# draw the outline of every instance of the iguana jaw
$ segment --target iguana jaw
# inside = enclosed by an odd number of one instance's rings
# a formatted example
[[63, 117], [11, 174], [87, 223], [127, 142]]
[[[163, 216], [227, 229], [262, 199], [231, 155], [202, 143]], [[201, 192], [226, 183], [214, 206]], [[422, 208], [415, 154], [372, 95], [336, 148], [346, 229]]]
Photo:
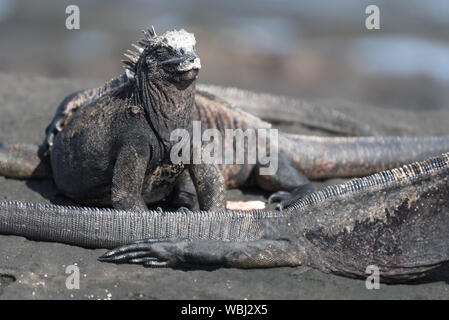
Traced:
[[173, 80], [176, 80], [173, 82], [182, 83], [190, 83], [198, 78], [199, 69], [189, 69], [189, 70], [178, 72], [172, 76]]
[[164, 67], [172, 65], [176, 65], [176, 70], [179, 72], [186, 72], [192, 70], [197, 70], [201, 69], [201, 64], [199, 56], [195, 53], [194, 52], [192, 53], [186, 54], [181, 57], [174, 58], [163, 61], [161, 64]]
[[178, 58], [170, 59], [161, 63], [163, 68], [167, 68], [167, 72], [171, 73], [172, 77], [175, 82], [189, 82], [197, 79], [199, 71], [201, 68], [201, 64], [199, 56], [195, 53], [188, 53]]
[[192, 70], [197, 70], [201, 69], [201, 63], [199, 57], [196, 55], [190, 55], [186, 57], [184, 61], [180, 63], [177, 69], [180, 72], [184, 72]]

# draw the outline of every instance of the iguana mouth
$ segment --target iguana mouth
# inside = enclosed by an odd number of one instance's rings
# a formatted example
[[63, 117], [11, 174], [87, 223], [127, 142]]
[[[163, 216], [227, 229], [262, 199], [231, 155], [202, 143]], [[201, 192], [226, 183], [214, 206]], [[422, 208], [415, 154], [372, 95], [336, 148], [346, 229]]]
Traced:
[[201, 65], [200, 58], [197, 56], [193, 57], [190, 57], [182, 62], [181, 62], [177, 68], [177, 71], [182, 72], [184, 72], [196, 69], [196, 70], [200, 70], [201, 69]]
[[178, 82], [188, 82], [198, 79], [199, 69], [195, 68], [190, 68], [183, 71], [179, 71], [177, 70], [175, 75], [173, 75], [175, 81]]
[[201, 69], [201, 65], [200, 58], [195, 54], [188, 54], [181, 57], [170, 59], [162, 62], [162, 66], [168, 70], [166, 71], [173, 73], [173, 77], [175, 81], [179, 82], [180, 81], [182, 82], [196, 80], [198, 76], [199, 70]]
[[175, 67], [176, 71], [181, 73], [186, 72], [193, 70], [199, 70], [201, 69], [201, 65], [200, 58], [196, 55], [187, 55], [189, 56], [185, 56], [177, 58], [169, 59], [165, 61], [161, 62], [162, 66]]

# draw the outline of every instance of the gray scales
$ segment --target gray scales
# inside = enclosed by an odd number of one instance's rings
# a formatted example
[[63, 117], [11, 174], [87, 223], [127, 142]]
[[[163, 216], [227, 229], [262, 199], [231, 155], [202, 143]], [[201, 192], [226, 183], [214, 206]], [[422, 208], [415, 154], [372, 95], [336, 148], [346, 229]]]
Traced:
[[[0, 151], [0, 174], [20, 178], [52, 178], [66, 195], [79, 202], [91, 205], [113, 205], [115, 209], [101, 209], [6, 202], [1, 203], [0, 233], [24, 235], [31, 239], [56, 241], [88, 247], [112, 248], [140, 239], [145, 239], [112, 251], [101, 257], [103, 261], [139, 263], [149, 266], [180, 266], [184, 264], [237, 267], [262, 267], [304, 264], [324, 271], [362, 277], [368, 264], [378, 264], [385, 279], [402, 280], [421, 276], [447, 260], [446, 235], [443, 222], [447, 214], [447, 155], [360, 179], [312, 194], [308, 178], [361, 176], [441, 154], [449, 149], [449, 137], [406, 138], [386, 137], [329, 138], [279, 134], [280, 165], [278, 177], [258, 175], [259, 165], [173, 167], [166, 159], [171, 146], [166, 134], [175, 127], [188, 127], [193, 119], [201, 121], [204, 128], [270, 128], [270, 124], [231, 105], [246, 96], [244, 106], [269, 119], [269, 104], [286, 105], [286, 112], [277, 117], [282, 122], [287, 111], [297, 116], [303, 109], [294, 100], [211, 86], [203, 86], [195, 92], [196, 77], [200, 66], [193, 35], [175, 30], [158, 37], [151, 29], [136, 47], [139, 52], [129, 53], [126, 72], [103, 87], [76, 92], [63, 100], [47, 130], [47, 138], [41, 146], [13, 144], [2, 144]], [[269, 199], [282, 202], [283, 211], [234, 212], [224, 210], [223, 190], [252, 184], [275, 194]], [[336, 113], [312, 125], [336, 132], [347, 125], [350, 134], [367, 134], [371, 129]], [[174, 205], [192, 208], [197, 194], [201, 211], [156, 212], [147, 210], [145, 203], [172, 197]], [[319, 107], [310, 112], [320, 113]], [[98, 158], [99, 153], [108, 156]]]

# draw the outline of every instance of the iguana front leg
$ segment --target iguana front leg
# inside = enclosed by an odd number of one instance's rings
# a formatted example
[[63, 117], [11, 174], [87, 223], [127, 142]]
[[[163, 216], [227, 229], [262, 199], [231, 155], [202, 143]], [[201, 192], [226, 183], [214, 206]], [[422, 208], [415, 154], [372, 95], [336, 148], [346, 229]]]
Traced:
[[197, 194], [195, 186], [192, 181], [188, 170], [184, 170], [182, 174], [181, 174], [176, 182], [175, 186], [171, 195], [170, 205], [175, 208], [181, 208], [179, 207], [185, 208], [189, 210], [193, 209], [197, 202]]
[[149, 146], [145, 145], [138, 147], [127, 143], [121, 150], [115, 163], [113, 174], [111, 190], [111, 197], [112, 203], [115, 209], [143, 211], [147, 210], [142, 194], [144, 179], [150, 153]]
[[225, 209], [225, 181], [223, 176], [217, 165], [211, 164], [202, 164], [193, 164], [188, 166], [191, 177], [197, 191], [199, 205], [201, 210], [209, 210], [213, 211]]

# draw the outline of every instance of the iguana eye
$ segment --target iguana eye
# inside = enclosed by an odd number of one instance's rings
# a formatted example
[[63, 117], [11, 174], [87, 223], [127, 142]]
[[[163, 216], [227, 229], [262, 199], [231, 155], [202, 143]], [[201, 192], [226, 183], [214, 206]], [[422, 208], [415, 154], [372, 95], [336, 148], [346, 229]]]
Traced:
[[156, 54], [159, 56], [167, 56], [169, 53], [167, 49], [165, 48], [160, 48], [156, 49]]

